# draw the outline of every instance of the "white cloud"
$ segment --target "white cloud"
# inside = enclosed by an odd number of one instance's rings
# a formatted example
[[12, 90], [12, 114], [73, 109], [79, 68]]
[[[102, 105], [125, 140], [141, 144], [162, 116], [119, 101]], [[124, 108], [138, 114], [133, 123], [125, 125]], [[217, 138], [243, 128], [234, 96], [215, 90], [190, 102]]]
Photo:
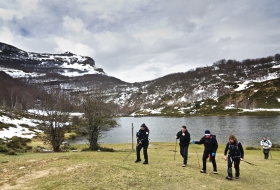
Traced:
[[34, 10], [38, 7], [38, 3], [42, 2], [42, 0], [17, 0], [17, 4], [18, 3], [20, 4], [22, 9], [21, 10], [26, 12]]
[[13, 44], [14, 36], [14, 35], [8, 28], [4, 27], [0, 28], [0, 36], [1, 42], [9, 44], [9, 43], [12, 44]]
[[14, 9], [4, 9], [0, 7], [0, 18], [2, 18], [4, 20], [11, 20], [15, 17], [19, 18], [20, 20], [23, 16], [21, 13]]
[[63, 18], [63, 27], [70, 32], [72, 31], [76, 33], [81, 32], [84, 30], [85, 30], [84, 24], [82, 20], [78, 18], [73, 19], [67, 16]]
[[96, 62], [97, 66], [103, 68], [108, 75], [117, 77], [127, 82], [150, 80], [172, 72], [184, 72], [192, 68], [209, 65], [216, 61], [223, 59], [232, 59], [241, 60], [249, 58], [256, 58], [273, 55], [279, 53], [280, 14], [278, 9], [280, 1], [265, 1], [257, 0], [253, 2], [243, 0], [229, 1], [218, 0], [214, 1], [175, 0], [171, 3], [167, 0], [156, 0], [152, 1], [144, 0], [119, 0], [113, 1], [109, 0], [97, 1], [82, 0], [70, 1], [49, 1], [35, 0], [14, 2], [6, 0], [0, 2], [0, 41], [5, 42], [27, 51], [54, 53], [60, 53], [68, 51], [78, 54], [92, 57]]
[[55, 49], [58, 52], [64, 52], [69, 51], [75, 54], [82, 55], [93, 55], [95, 54], [95, 50], [86, 45], [79, 42], [75, 42], [71, 40], [62, 38], [55, 38], [54, 40], [57, 46]]

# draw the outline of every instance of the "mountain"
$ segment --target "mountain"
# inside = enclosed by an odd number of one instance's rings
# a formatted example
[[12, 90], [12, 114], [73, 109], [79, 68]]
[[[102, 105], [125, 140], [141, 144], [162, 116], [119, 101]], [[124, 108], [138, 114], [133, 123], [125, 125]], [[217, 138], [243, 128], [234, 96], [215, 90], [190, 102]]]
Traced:
[[65, 89], [71, 92], [89, 92], [98, 87], [101, 87], [106, 97], [106, 101], [115, 106], [115, 115], [150, 115], [177, 116], [223, 114], [235, 114], [240, 113], [240, 110], [256, 108], [280, 108], [280, 103], [279, 86], [278, 81], [280, 77], [280, 54], [261, 58], [249, 59], [240, 61], [222, 59], [212, 64], [211, 66], [201, 67], [181, 73], [174, 73], [149, 81], [145, 81], [137, 83], [127, 83], [116, 78], [107, 75], [101, 68], [97, 68], [93, 59], [89, 57], [77, 55], [69, 52], [58, 54], [44, 54], [28, 52], [19, 49], [11, 45], [0, 43], [0, 64], [1, 70], [13, 77], [17, 78], [26, 83], [38, 86], [53, 87], [61, 89]]
[[[247, 109], [252, 108], [259, 108], [265, 104], [259, 102], [259, 98], [252, 99], [246, 103], [246, 99], [251, 98], [253, 93], [243, 95], [239, 93], [240, 97], [232, 98], [220, 98], [226, 95], [236, 92], [245, 92], [248, 88], [262, 84], [264, 87], [270, 81], [275, 80], [280, 78], [280, 54], [275, 55], [263, 58], [247, 59], [242, 61], [230, 60], [221, 60], [216, 62], [211, 66], [197, 68], [186, 72], [178, 73], [174, 73], [154, 80], [126, 85], [122, 87], [118, 86], [114, 91], [118, 91], [118, 93], [112, 93], [110, 97], [113, 102], [121, 105], [124, 111], [133, 115], [155, 115], [182, 116], [206, 114], [202, 112], [201, 107], [206, 106], [217, 109], [221, 112], [229, 105], [233, 105], [237, 108]], [[270, 97], [275, 101], [274, 108], [280, 108], [280, 99], [279, 90], [280, 86], [275, 83], [270, 84], [274, 84], [275, 96], [268, 95], [269, 91], [264, 90], [261, 95], [263, 99]], [[207, 114], [216, 112], [210, 109]], [[206, 105], [206, 100], [210, 100], [210, 104]], [[262, 91], [262, 86], [256, 90]], [[235, 109], [235, 114], [239, 111]], [[266, 108], [273, 106], [267, 106]]]
[[27, 52], [11, 45], [0, 43], [0, 69], [14, 78], [19, 78], [31, 84], [39, 84], [46, 87], [50, 86], [54, 86], [57, 88], [66, 89], [71, 91], [91, 88], [102, 85], [107, 85], [126, 84], [125, 82], [113, 77], [107, 75], [102, 68], [96, 67], [95, 62], [91, 57], [78, 55], [68, 52], [60, 54], [39, 53]]

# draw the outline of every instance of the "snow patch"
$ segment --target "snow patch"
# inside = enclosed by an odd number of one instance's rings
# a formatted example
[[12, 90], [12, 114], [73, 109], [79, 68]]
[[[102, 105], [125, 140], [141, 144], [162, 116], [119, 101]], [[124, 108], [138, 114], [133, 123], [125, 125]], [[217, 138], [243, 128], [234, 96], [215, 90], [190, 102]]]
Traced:
[[41, 74], [33, 72], [31, 73], [27, 73], [21, 70], [13, 69], [11, 69], [0, 67], [0, 71], [2, 71], [8, 74], [9, 75], [14, 78], [18, 78], [25, 77], [27, 78], [32, 77], [36, 77], [43, 76], [46, 74]]
[[275, 65], [273, 66], [271, 67], [273, 68], [280, 68], [280, 65]]
[[265, 111], [273, 111], [280, 112], [280, 108], [268, 109], [261, 108], [258, 108], [254, 109], [243, 109], [243, 112], [250, 112]]
[[236, 91], [240, 91], [245, 89], [248, 88], [248, 84], [252, 83], [250, 82], [252, 81], [246, 81], [241, 84], [237, 84], [240, 86], [234, 90]]
[[[28, 138], [30, 139], [36, 136], [36, 132], [41, 132], [41, 131], [36, 129], [37, 124], [33, 123], [35, 122], [39, 123], [42, 121], [37, 120], [33, 120], [25, 118], [17, 119], [12, 119], [6, 116], [2, 115], [1, 117], [0, 115], [0, 120], [1, 122], [9, 125], [10, 124], [11, 126], [7, 128], [9, 129], [3, 128], [4, 129], [0, 131], [0, 138], [3, 139], [10, 138], [14, 136], [17, 136], [23, 138]], [[30, 131], [28, 128], [20, 126], [23, 125], [27, 125], [31, 127], [34, 127], [34, 130]]]

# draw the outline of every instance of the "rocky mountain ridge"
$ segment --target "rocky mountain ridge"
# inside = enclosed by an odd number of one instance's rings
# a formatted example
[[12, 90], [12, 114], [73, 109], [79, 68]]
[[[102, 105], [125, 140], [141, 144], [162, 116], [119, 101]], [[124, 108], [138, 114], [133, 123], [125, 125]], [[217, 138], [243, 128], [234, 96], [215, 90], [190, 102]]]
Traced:
[[[270, 107], [271, 109], [272, 104], [267, 104], [263, 101], [265, 97], [269, 97], [273, 99], [273, 106], [280, 109], [280, 93], [279, 86], [262, 91], [267, 82], [280, 79], [280, 54], [261, 58], [249, 59], [240, 61], [222, 59], [212, 64], [211, 66], [201, 67], [181, 73], [174, 73], [149, 81], [145, 81], [137, 83], [127, 83], [113, 77], [107, 76], [103, 70], [96, 67], [93, 59], [85, 56], [79, 56], [69, 52], [61, 54], [48, 54], [28, 53], [15, 47], [0, 43], [0, 64], [1, 70], [14, 77], [18, 77], [22, 81], [39, 86], [53, 87], [70, 91], [71, 92], [90, 92], [97, 87], [102, 88], [106, 97], [106, 102], [114, 104], [116, 110], [115, 115], [152, 115], [185, 116], [201, 113], [204, 106], [212, 108], [204, 113], [212, 112], [216, 109], [222, 110], [229, 106], [244, 109]], [[275, 86], [278, 82], [271, 82]]]
[[10, 75], [14, 78], [19, 78], [28, 82], [32, 84], [39, 84], [47, 87], [55, 85], [56, 88], [67, 89], [71, 91], [76, 90], [80, 88], [90, 88], [96, 85], [104, 84], [103, 85], [115, 83], [118, 84], [124, 84], [125, 82], [113, 77], [107, 75], [102, 68], [96, 67], [95, 62], [91, 57], [78, 55], [68, 52], [60, 54], [41, 53], [27, 52], [11, 45], [6, 44], [0, 42], [0, 69]]
[[[123, 86], [117, 86], [115, 90], [119, 93], [113, 93], [109, 97], [114, 102], [120, 105], [128, 112], [132, 112], [132, 115], [176, 115], [183, 116], [199, 112], [196, 108], [202, 102], [210, 99], [214, 107], [218, 105], [225, 107], [233, 104], [238, 108], [259, 108], [255, 105], [264, 105], [263, 103], [258, 104], [258, 99], [246, 101], [253, 93], [233, 99], [229, 98], [220, 98], [234, 92], [243, 91], [259, 83], [264, 84], [272, 80], [280, 79], [280, 54], [263, 58], [251, 59], [247, 59], [242, 61], [230, 60], [221, 60], [214, 63], [210, 66], [197, 68], [186, 72], [179, 73], [175, 73], [150, 81], [140, 83], [136, 83]], [[280, 97], [280, 86], [275, 86], [274, 90], [275, 92], [273, 98], [276, 102]], [[268, 96], [265, 91], [261, 96]], [[280, 108], [280, 103], [274, 105]]]

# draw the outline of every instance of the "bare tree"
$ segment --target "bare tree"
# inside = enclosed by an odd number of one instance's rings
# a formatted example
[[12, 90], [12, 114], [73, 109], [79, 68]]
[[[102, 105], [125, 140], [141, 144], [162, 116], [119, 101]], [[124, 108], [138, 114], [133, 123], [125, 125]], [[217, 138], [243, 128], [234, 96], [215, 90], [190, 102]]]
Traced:
[[113, 111], [111, 107], [105, 102], [103, 94], [100, 92], [93, 92], [95, 93], [91, 94], [84, 95], [82, 104], [84, 108], [86, 123], [85, 129], [88, 135], [89, 147], [90, 150], [96, 150], [99, 148], [98, 141], [101, 137], [102, 136], [102, 132], [110, 130], [112, 128], [117, 125], [116, 121], [113, 117], [112, 112]]
[[42, 115], [41, 113], [40, 119], [43, 121], [39, 128], [39, 129], [43, 131], [46, 136], [46, 141], [50, 143], [52, 147], [54, 152], [56, 152], [60, 151], [60, 146], [61, 144], [64, 140], [64, 135], [66, 131], [70, 128], [69, 121], [69, 112], [71, 112], [72, 108], [69, 95], [62, 91], [53, 89], [50, 89], [48, 93], [44, 92], [42, 92], [40, 96], [40, 100], [38, 103], [39, 109], [42, 110]]

